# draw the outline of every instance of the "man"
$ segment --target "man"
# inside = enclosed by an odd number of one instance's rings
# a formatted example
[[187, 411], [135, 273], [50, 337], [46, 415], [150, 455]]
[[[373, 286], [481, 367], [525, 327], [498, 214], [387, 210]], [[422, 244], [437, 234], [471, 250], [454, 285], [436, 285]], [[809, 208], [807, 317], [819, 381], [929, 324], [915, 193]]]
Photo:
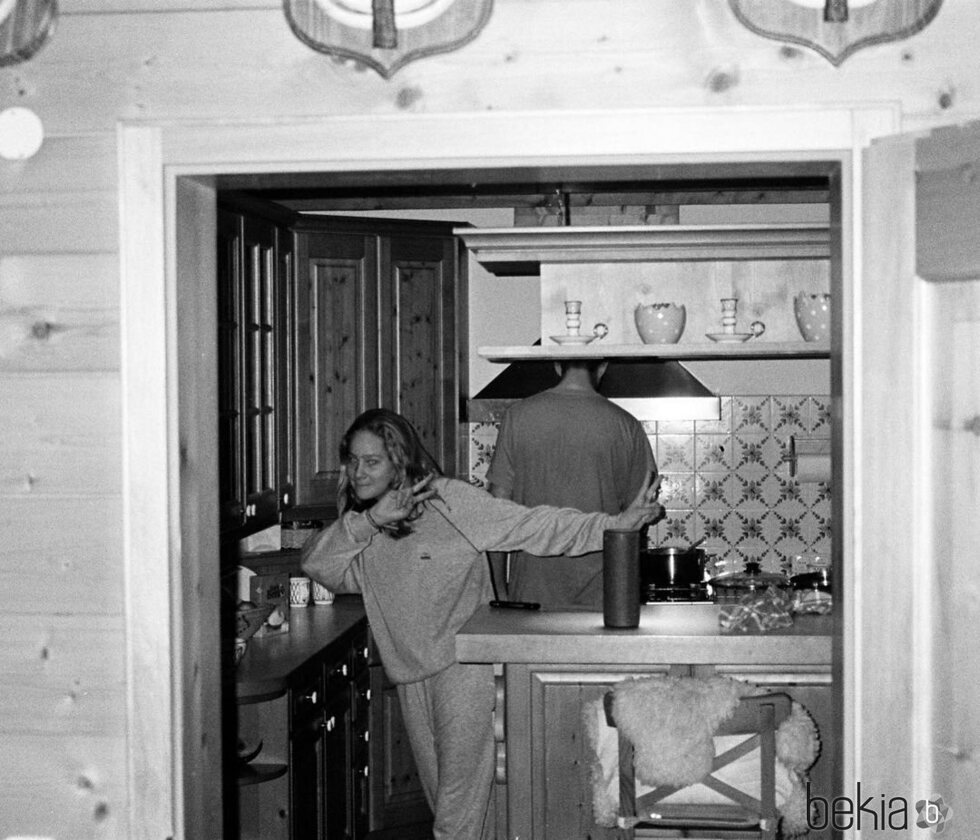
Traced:
[[[615, 514], [626, 508], [656, 464], [649, 442], [640, 422], [597, 392], [607, 362], [574, 360], [555, 364], [561, 380], [556, 386], [512, 405], [504, 415], [487, 478], [493, 495], [513, 500], [525, 506], [548, 505]], [[511, 600], [536, 601], [550, 607], [602, 609], [602, 552], [596, 552], [578, 557], [538, 557], [520, 552], [511, 557], [507, 594]]]

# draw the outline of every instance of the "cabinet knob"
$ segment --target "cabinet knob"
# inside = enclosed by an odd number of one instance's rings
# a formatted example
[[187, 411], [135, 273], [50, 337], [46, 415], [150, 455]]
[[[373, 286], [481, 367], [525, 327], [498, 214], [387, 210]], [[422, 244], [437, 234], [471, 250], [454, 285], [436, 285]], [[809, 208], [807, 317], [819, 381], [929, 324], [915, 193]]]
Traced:
[[348, 668], [346, 664], [345, 664], [341, 666], [341, 672], [342, 676], [346, 677], [348, 674]]
[[335, 716], [331, 716], [325, 723], [325, 727], [328, 732], [333, 731], [336, 727], [336, 720]]

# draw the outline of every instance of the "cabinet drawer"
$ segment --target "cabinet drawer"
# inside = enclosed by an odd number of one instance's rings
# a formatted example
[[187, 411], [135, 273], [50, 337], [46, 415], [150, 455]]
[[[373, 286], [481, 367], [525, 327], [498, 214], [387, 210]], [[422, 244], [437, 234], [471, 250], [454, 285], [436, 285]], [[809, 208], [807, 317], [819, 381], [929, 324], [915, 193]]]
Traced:
[[314, 666], [301, 669], [294, 674], [290, 681], [290, 711], [291, 727], [296, 728], [297, 724], [322, 716], [322, 710], [324, 699], [323, 676], [319, 667]]

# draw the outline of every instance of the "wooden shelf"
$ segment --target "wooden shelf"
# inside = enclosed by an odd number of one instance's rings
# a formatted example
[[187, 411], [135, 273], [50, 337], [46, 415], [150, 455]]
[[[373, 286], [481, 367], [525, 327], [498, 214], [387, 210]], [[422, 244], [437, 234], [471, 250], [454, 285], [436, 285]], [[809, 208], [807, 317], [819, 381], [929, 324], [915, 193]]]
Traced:
[[289, 766], [284, 763], [251, 763], [239, 767], [237, 779], [239, 786], [246, 786], [264, 783], [280, 777], [286, 774]]
[[750, 340], [741, 344], [698, 342], [650, 345], [646, 344], [603, 344], [600, 340], [584, 346], [478, 346], [478, 355], [493, 362], [502, 362], [567, 359], [638, 358], [684, 360], [751, 359], [774, 358], [799, 359], [830, 358], [830, 342], [769, 342], [762, 340]]
[[500, 276], [539, 276], [541, 263], [583, 263], [732, 260], [807, 259], [830, 259], [830, 235], [828, 227], [822, 224], [771, 225], [712, 225], [708, 226], [672, 225], [516, 228], [455, 228], [454, 233], [462, 239], [471, 253], [486, 269]]

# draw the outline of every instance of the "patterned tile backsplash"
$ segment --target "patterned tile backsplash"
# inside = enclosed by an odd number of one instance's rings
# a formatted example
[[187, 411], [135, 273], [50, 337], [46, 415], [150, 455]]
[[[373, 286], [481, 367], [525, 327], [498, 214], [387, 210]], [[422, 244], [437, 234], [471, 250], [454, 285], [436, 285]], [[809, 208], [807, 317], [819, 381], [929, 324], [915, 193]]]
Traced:
[[[667, 515], [649, 531], [653, 545], [684, 545], [706, 536], [703, 546], [709, 555], [739, 570], [747, 560], [760, 561], [764, 570], [778, 571], [782, 562], [798, 557], [830, 559], [831, 544], [831, 484], [801, 482], [790, 476], [785, 458], [792, 438], [830, 439], [830, 398], [821, 395], [721, 397], [722, 413], [719, 421], [680, 421], [643, 423], [662, 474], [661, 497]], [[483, 486], [497, 437], [498, 423], [469, 423], [470, 482]]]

